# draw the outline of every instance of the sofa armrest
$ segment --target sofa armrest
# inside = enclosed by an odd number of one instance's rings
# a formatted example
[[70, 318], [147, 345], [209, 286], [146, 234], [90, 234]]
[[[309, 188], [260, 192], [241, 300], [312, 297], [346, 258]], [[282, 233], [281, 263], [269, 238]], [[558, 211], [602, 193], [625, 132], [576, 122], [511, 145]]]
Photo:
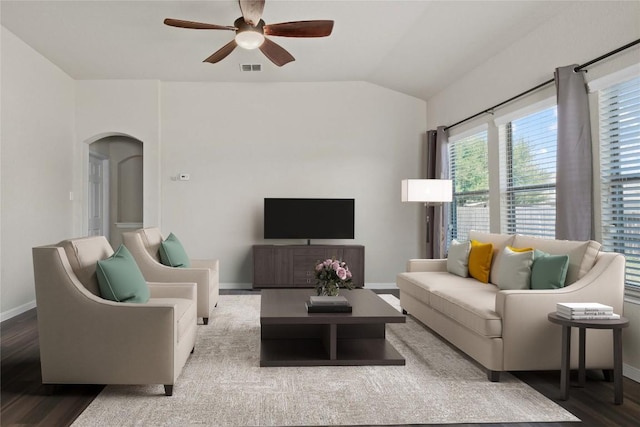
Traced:
[[410, 259], [407, 263], [407, 272], [446, 272], [446, 259]]
[[521, 318], [528, 313], [539, 315], [544, 314], [545, 320], [548, 313], [556, 310], [556, 302], [599, 302], [613, 307], [616, 312], [621, 313], [624, 293], [625, 258], [620, 254], [612, 253], [600, 253], [595, 264], [587, 274], [574, 283], [564, 288], [545, 290], [504, 290], [497, 293], [495, 310], [504, 321], [511, 316]]
[[152, 298], [181, 298], [196, 301], [197, 287], [196, 283], [169, 283], [147, 282]]
[[219, 260], [215, 259], [208, 259], [204, 260], [200, 259], [190, 259], [191, 267], [194, 268], [205, 268], [210, 269], [215, 271], [219, 271]]
[[[544, 369], [553, 369], [559, 366], [560, 343], [559, 336], [561, 330], [547, 320], [548, 313], [555, 312], [557, 302], [598, 302], [612, 306], [615, 312], [622, 314], [624, 291], [625, 258], [621, 255], [613, 253], [600, 253], [595, 264], [587, 274], [574, 283], [564, 288], [551, 290], [504, 290], [497, 293], [495, 310], [502, 320], [502, 338], [505, 370]], [[598, 335], [592, 332], [588, 341], [591, 347], [589, 359], [605, 368], [611, 353], [609, 347], [601, 344], [612, 338], [610, 334]]]

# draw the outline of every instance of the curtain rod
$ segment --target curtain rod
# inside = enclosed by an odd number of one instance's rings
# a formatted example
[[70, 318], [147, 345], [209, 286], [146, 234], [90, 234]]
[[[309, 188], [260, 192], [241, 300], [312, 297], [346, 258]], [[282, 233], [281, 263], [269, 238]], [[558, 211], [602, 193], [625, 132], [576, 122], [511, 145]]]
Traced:
[[[476, 118], [484, 114], [493, 114], [493, 110], [511, 102], [530, 93], [538, 90], [554, 82], [556, 78], [552, 78], [534, 87], [516, 95], [502, 102], [466, 118], [446, 127], [445, 130], [448, 130], [459, 125]], [[574, 68], [574, 71], [578, 72], [591, 65], [627, 49], [640, 43], [640, 39], [636, 40], [596, 58]]]

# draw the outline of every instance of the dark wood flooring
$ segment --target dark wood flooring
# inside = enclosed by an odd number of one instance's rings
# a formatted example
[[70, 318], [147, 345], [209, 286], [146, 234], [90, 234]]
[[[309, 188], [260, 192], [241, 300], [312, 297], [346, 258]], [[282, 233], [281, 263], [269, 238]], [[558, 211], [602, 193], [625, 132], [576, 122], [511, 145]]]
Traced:
[[[27, 312], [1, 323], [0, 327], [1, 339], [1, 397], [0, 426], [68, 426], [75, 420], [100, 392], [104, 386], [98, 385], [71, 385], [57, 386], [53, 392], [41, 384], [36, 309]], [[542, 394], [556, 402], [583, 421], [579, 423], [528, 423], [506, 424], [477, 424], [483, 426], [574, 426], [578, 425], [593, 426], [640, 426], [640, 384], [624, 377], [624, 405], [613, 405], [613, 383], [604, 381], [601, 372], [589, 372], [588, 380], [585, 388], [572, 388], [569, 401], [558, 401], [560, 372], [553, 372], [525, 372], [513, 373], [519, 378]], [[250, 292], [224, 291], [221, 293], [252, 293]], [[460, 426], [471, 424], [456, 424]]]

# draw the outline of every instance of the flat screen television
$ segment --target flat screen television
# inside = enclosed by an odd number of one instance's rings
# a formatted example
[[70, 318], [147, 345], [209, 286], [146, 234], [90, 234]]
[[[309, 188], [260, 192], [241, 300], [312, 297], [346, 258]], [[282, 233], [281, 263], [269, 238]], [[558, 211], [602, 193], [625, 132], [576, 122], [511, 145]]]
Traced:
[[354, 239], [354, 199], [283, 198], [264, 198], [264, 239]]

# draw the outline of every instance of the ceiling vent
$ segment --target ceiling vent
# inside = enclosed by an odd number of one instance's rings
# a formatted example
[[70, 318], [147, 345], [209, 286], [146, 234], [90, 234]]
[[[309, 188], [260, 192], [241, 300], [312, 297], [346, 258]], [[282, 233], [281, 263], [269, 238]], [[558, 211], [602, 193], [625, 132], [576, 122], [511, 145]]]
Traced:
[[242, 72], [260, 72], [261, 70], [261, 64], [240, 64], [240, 68]]

